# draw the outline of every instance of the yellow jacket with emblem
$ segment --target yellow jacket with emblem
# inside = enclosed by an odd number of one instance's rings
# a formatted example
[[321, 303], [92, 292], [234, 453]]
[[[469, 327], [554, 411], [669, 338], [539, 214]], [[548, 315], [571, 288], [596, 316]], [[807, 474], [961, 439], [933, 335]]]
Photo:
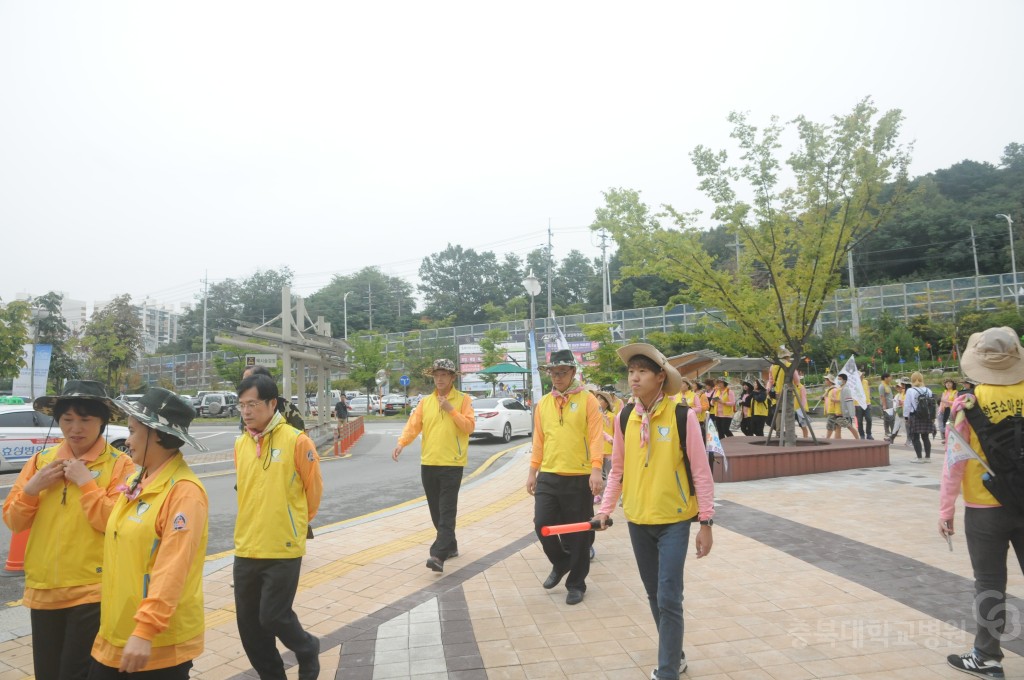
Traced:
[[322, 479], [317, 452], [312, 441], [307, 435], [285, 422], [280, 414], [276, 414], [258, 441], [248, 433], [240, 435], [235, 441], [235, 459], [237, 478], [238, 513], [235, 525], [235, 556], [259, 559], [283, 559], [302, 557], [305, 553], [308, 522], [316, 515], [322, 494]]
[[203, 568], [208, 538], [207, 499], [202, 484], [178, 452], [140, 486], [139, 495], [130, 501], [126, 495], [119, 499], [108, 520], [104, 542], [103, 596], [99, 634], [93, 647], [93, 656], [103, 664], [117, 667], [121, 650], [132, 634], [150, 640], [154, 651], [144, 671], [175, 665], [176, 658], [167, 652], [180, 645], [192, 650], [188, 657], [201, 651], [205, 623], [203, 601]]
[[99, 601], [103, 559], [103, 531], [119, 493], [117, 489], [135, 467], [129, 457], [110, 445], [102, 438], [82, 457], [93, 479], [81, 487], [73, 483], [57, 484], [32, 497], [24, 492], [24, 486], [39, 471], [57, 459], [72, 460], [73, 456], [65, 443], [38, 452], [24, 466], [4, 504], [4, 519], [13, 532], [31, 528], [25, 555], [25, 604], [31, 609], [54, 609]]
[[469, 436], [475, 429], [475, 414], [470, 396], [452, 388], [447, 395], [447, 399], [453, 408], [451, 412], [445, 412], [441, 407], [435, 391], [423, 398], [414, 410], [399, 437], [398, 444], [404, 448], [422, 432], [421, 466], [465, 466], [468, 459]]
[[534, 435], [530, 466], [541, 472], [565, 475], [587, 475], [602, 468], [604, 456], [603, 420], [596, 397], [588, 391], [578, 391], [560, 400], [552, 393], [546, 394], [537, 405], [534, 417]]

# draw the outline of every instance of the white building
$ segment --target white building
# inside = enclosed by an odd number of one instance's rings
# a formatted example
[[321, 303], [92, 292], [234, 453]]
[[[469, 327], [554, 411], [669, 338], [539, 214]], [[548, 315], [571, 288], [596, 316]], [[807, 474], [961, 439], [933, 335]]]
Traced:
[[[88, 319], [87, 302], [70, 298], [66, 292], [60, 291], [55, 291], [62, 296], [62, 315], [67, 325], [74, 334], [82, 331]], [[18, 292], [15, 297], [19, 300], [31, 301], [35, 296], [25, 292]]]
[[[158, 347], [177, 340], [179, 315], [174, 306], [157, 303], [147, 298], [140, 304], [133, 305], [137, 312], [142, 323], [143, 352], [149, 354], [154, 353]], [[111, 300], [94, 302], [94, 313], [101, 311]]]

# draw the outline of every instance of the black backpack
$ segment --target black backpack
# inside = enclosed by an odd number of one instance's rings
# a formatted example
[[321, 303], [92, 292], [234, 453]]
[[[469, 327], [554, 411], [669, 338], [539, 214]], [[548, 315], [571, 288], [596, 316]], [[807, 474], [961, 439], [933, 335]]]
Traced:
[[[678, 403], [675, 412], [676, 417], [677, 431], [680, 440], [684, 465], [689, 483], [689, 491], [691, 496], [695, 496], [695, 489], [689, 460], [686, 450], [686, 429], [687, 414], [689, 407], [683, 403]], [[635, 404], [627, 403], [619, 415], [620, 420], [619, 422], [620, 430], [624, 435], [629, 417], [634, 408]]]
[[937, 407], [937, 403], [934, 395], [929, 392], [923, 392], [918, 388], [914, 388], [918, 396], [917, 405], [912, 417], [919, 421], [928, 422], [932, 422], [936, 420]]
[[982, 480], [984, 486], [1000, 504], [1009, 509], [1018, 516], [1024, 515], [1024, 416], [1018, 413], [1004, 418], [998, 423], [993, 424], [978, 405], [963, 411], [971, 427], [977, 436], [982, 450], [994, 475], [984, 474]]

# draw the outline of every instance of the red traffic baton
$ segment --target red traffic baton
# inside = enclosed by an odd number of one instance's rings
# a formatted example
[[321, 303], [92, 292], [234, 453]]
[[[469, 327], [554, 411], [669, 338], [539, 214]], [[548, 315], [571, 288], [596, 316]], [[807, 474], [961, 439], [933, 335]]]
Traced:
[[[597, 530], [600, 526], [599, 520], [591, 520], [591, 521], [541, 527], [541, 535], [545, 537], [562, 534]], [[613, 522], [612, 518], [608, 518], [605, 523], [605, 527], [612, 526]]]

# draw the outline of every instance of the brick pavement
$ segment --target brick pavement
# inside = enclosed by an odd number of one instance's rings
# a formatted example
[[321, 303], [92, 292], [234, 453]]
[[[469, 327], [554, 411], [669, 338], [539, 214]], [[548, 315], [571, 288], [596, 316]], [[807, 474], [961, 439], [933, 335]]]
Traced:
[[[912, 451], [895, 445], [889, 467], [718, 485], [714, 551], [705, 559], [689, 559], [686, 571], [686, 651], [690, 678], [958, 678], [945, 664], [945, 654], [965, 651], [971, 644], [971, 570], [962, 534], [955, 536], [953, 553], [936, 534], [937, 484], [942, 463], [911, 464]], [[656, 661], [656, 637], [623, 522], [599, 535], [585, 602], [567, 607], [563, 585], [549, 592], [540, 587], [550, 568], [532, 533], [532, 501], [523, 489], [527, 463], [525, 447], [506, 465], [463, 487], [459, 517], [460, 554], [440, 576], [423, 566], [433, 532], [425, 504], [416, 504], [319, 531], [305, 560], [295, 608], [306, 627], [322, 637], [322, 679], [436, 678], [647, 678]], [[229, 563], [211, 563], [206, 581], [207, 650], [196, 662], [194, 676], [213, 679], [251, 677], [235, 628]], [[30, 637], [24, 635], [0, 644], [0, 680], [26, 677], [31, 670]], [[1007, 646], [1006, 677], [1024, 678], [1020, 629]], [[1010, 591], [1024, 594], [1024, 578], [1012, 564]], [[287, 654], [290, 678], [297, 676], [291, 655]]]

